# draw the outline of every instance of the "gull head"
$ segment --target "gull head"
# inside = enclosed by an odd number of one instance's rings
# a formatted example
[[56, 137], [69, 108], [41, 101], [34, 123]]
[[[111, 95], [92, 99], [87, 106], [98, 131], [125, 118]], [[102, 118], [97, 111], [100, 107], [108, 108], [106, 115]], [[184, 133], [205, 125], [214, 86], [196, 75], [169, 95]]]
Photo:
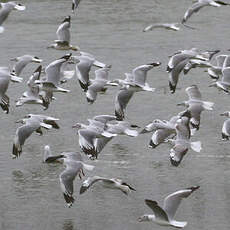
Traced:
[[150, 221], [149, 216], [146, 214], [143, 215], [138, 218], [139, 223], [140, 222]]
[[230, 117], [230, 112], [228, 111], [226, 111], [222, 113], [219, 115], [222, 116]]

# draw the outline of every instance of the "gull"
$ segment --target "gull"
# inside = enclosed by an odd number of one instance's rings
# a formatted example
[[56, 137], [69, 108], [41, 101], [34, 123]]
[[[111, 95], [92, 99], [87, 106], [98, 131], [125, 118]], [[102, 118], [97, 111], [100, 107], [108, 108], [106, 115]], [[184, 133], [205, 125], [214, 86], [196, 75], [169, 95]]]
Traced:
[[179, 103], [176, 105], [181, 105], [186, 106], [188, 111], [190, 111], [191, 115], [190, 124], [191, 124], [193, 129], [198, 130], [200, 125], [200, 120], [201, 112], [205, 110], [213, 110], [214, 102], [204, 101], [203, 102], [201, 94], [197, 86], [198, 85], [192, 85], [188, 87], [185, 90], [190, 100]]
[[149, 143], [149, 147], [151, 148], [155, 148], [160, 144], [164, 142], [169, 136], [176, 134], [175, 126], [176, 122], [179, 118], [178, 114], [177, 116], [173, 116], [169, 121], [163, 120], [163, 121], [158, 119], [152, 120], [154, 121], [150, 123], [139, 133], [141, 134], [150, 132], [154, 131], [154, 132]]
[[2, 1], [0, 4], [0, 33], [4, 32], [4, 27], [1, 26], [3, 23], [7, 18], [12, 10], [17, 10], [22, 11], [26, 9], [27, 8], [23, 5], [19, 3], [18, 4], [12, 1], [4, 3]]
[[216, 66], [212, 65], [210, 62], [213, 56], [219, 52], [221, 51], [219, 50], [215, 50], [211, 51], [207, 51], [203, 52], [202, 53], [201, 55], [205, 58], [206, 58], [206, 60], [194, 59], [190, 59], [184, 68], [184, 74], [186, 74], [193, 68], [199, 67], [202, 68], [211, 68], [215, 70], [216, 68]]
[[157, 28], [163, 28], [169, 30], [177, 31], [180, 30], [179, 23], [157, 23], [149, 25], [143, 29], [143, 32], [145, 32], [156, 29]]
[[60, 184], [63, 195], [68, 207], [71, 207], [75, 200], [73, 196], [74, 189], [73, 182], [77, 175], [78, 176], [81, 178], [81, 174], [84, 175], [84, 169], [89, 170], [91, 170], [90, 171], [94, 169], [94, 166], [86, 164], [81, 161], [76, 161], [68, 158], [64, 158], [64, 165], [66, 165], [66, 169], [59, 175]]
[[53, 163], [57, 162], [62, 163], [64, 158], [68, 158], [77, 161], [83, 161], [83, 159], [80, 153], [76, 152], [63, 152], [57, 155], [53, 155], [50, 149], [50, 147], [49, 145], [45, 145], [43, 149], [43, 162], [46, 163]]
[[131, 74], [129, 73], [125, 73], [126, 77], [124, 80], [116, 79], [110, 82], [113, 83], [117, 83], [123, 87], [118, 91], [118, 92], [115, 98], [115, 116], [116, 114], [118, 120], [124, 120], [125, 114], [125, 110], [128, 103], [132, 97], [134, 92], [145, 91], [155, 92], [155, 88], [151, 88], [147, 82], [146, 81], [147, 76], [147, 72], [153, 68], [154, 67], [161, 65], [161, 63], [159, 62], [155, 62], [153, 63], [147, 64], [139, 66], [133, 69]]
[[109, 67], [109, 66], [101, 62], [97, 61], [95, 57], [93, 55], [86, 52], [79, 52], [79, 56], [72, 56], [71, 60], [74, 62], [78, 62], [76, 65], [75, 71], [80, 85], [83, 90], [86, 91], [87, 91], [89, 84], [89, 73], [91, 69], [92, 66], [94, 66], [102, 68]]
[[111, 136], [105, 136], [99, 137], [95, 139], [94, 146], [96, 154], [90, 158], [92, 159], [97, 158], [99, 153], [100, 153], [105, 146], [110, 141], [116, 136], [119, 135], [125, 135], [129, 136], [134, 137], [138, 136], [138, 131], [130, 128], [140, 128], [136, 125], [133, 125], [126, 121], [117, 121], [113, 124], [109, 123], [106, 123], [105, 127], [105, 131], [111, 134]]
[[0, 67], [0, 94], [1, 100], [0, 105], [4, 112], [8, 114], [9, 112], [9, 103], [10, 99], [9, 98], [6, 94], [6, 92], [8, 88], [11, 78], [11, 77], [10, 73], [9, 68], [5, 67]]
[[175, 126], [176, 132], [176, 139], [168, 139], [167, 142], [171, 143], [173, 146], [170, 151], [170, 160], [172, 165], [174, 166], [178, 166], [182, 160], [184, 156], [187, 152], [189, 148], [196, 152], [200, 152], [202, 148], [201, 146], [201, 142], [199, 141], [192, 142], [189, 140], [191, 135], [191, 133], [189, 125], [189, 120], [187, 117], [183, 117], [179, 119], [178, 119]]
[[175, 54], [171, 56], [167, 66], [167, 71], [169, 74], [169, 86], [171, 93], [175, 93], [176, 87], [179, 79], [179, 75], [191, 58], [192, 59], [197, 59], [205, 61], [209, 60], [211, 54], [208, 52], [202, 52], [200, 51], [196, 48], [192, 48], [188, 50], [184, 50], [176, 52]]
[[15, 74], [15, 76], [19, 77], [22, 71], [26, 66], [27, 65], [32, 62], [39, 63], [43, 62], [41, 61], [43, 60], [35, 56], [29, 55], [24, 55], [22, 56], [10, 59], [12, 61], [16, 61], [15, 65], [13, 67], [12, 74]]
[[143, 91], [147, 91], [154, 92], [155, 90], [155, 89], [150, 87], [146, 81], [147, 77], [147, 75], [148, 71], [152, 69], [154, 67], [156, 67], [162, 64], [159, 62], [154, 62], [152, 63], [141, 65], [137, 67], [132, 70], [132, 81], [125, 83], [126, 88], [135, 91], [133, 92]]
[[46, 95], [45, 96], [45, 100], [49, 102], [52, 100], [53, 94], [55, 92], [59, 92], [66, 93], [70, 92], [69, 90], [59, 87], [60, 82], [61, 78], [61, 70], [62, 64], [68, 61], [72, 54], [70, 53], [71, 54], [67, 54], [60, 58], [50, 63], [45, 69], [46, 78], [43, 80], [36, 80], [35, 83], [39, 85], [39, 89], [42, 91], [45, 91]]
[[53, 48], [59, 50], [71, 50], [76, 51], [80, 49], [79, 47], [71, 45], [70, 42], [70, 31], [71, 19], [70, 15], [63, 20], [61, 24], [58, 28], [56, 32], [57, 38], [58, 39], [53, 42], [56, 42], [52, 44], [47, 47], [48, 48]]
[[197, 13], [200, 9], [206, 6], [220, 7], [222, 5], [230, 5], [229, 3], [226, 3], [222, 1], [218, 0], [199, 0], [195, 2], [192, 6], [188, 8], [184, 15], [182, 20], [182, 24], [183, 24], [191, 17], [193, 13]]
[[117, 120], [124, 120], [125, 116], [125, 110], [127, 106], [128, 103], [132, 97], [134, 93], [134, 91], [125, 87], [125, 84], [129, 84], [128, 83], [133, 81], [133, 75], [130, 73], [125, 73], [126, 78], [124, 80], [122, 79], [114, 79], [107, 84], [116, 86], [119, 85], [123, 87], [117, 92], [115, 99], [115, 115], [117, 118]]
[[196, 186], [184, 189], [175, 192], [167, 196], [164, 200], [164, 202], [163, 207], [160, 207], [156, 201], [149, 200], [147, 199], [145, 200], [145, 204], [152, 210], [154, 214], [147, 214], [143, 215], [137, 219], [139, 222], [148, 221], [152, 221], [158, 224], [159, 225], [166, 226], [170, 226], [178, 228], [182, 228], [186, 226], [187, 222], [176, 221], [174, 218], [177, 210], [182, 200], [183, 199], [189, 197], [193, 192], [197, 190], [201, 186]]
[[221, 80], [218, 80], [210, 84], [209, 87], [215, 87], [227, 93], [229, 93], [230, 87], [230, 67], [226, 67], [228, 68], [223, 68], [222, 71], [222, 76]]
[[105, 124], [99, 121], [94, 120], [92, 119], [88, 119], [89, 125], [86, 125], [81, 123], [77, 123], [71, 127], [79, 129], [78, 130], [79, 141], [79, 145], [83, 152], [90, 157], [94, 158], [95, 156], [97, 159], [97, 155], [98, 153], [96, 149], [95, 143], [97, 138], [104, 137], [110, 138], [117, 135], [118, 134], [114, 134], [107, 132], [108, 131], [104, 130], [105, 126]]
[[40, 93], [39, 86], [35, 84], [35, 81], [40, 79], [41, 69], [42, 71], [42, 66], [40, 65], [34, 72], [27, 82], [28, 90], [24, 92], [22, 96], [16, 101], [16, 107], [21, 106], [25, 104], [39, 104], [43, 106], [44, 108], [44, 110], [48, 108], [49, 104], [43, 97]]
[[28, 115], [24, 116], [24, 119], [28, 119], [32, 118], [37, 120], [39, 121], [41, 126], [45, 128], [49, 129], [53, 128], [58, 129], [60, 128], [58, 124], [57, 125], [57, 121], [59, 121], [59, 119], [54, 117], [49, 116], [41, 114], [26, 114]]
[[127, 121], [116, 121], [115, 124], [106, 123], [106, 131], [112, 134], [119, 135], [125, 135], [133, 137], [137, 137], [139, 133], [135, 130], [129, 128], [139, 128], [139, 126], [132, 124], [131, 124]]
[[23, 119], [16, 122], [23, 122], [24, 124], [17, 129], [16, 132], [13, 142], [13, 148], [12, 152], [13, 158], [17, 158], [21, 155], [22, 151], [22, 147], [24, 144], [27, 138], [34, 132], [36, 132], [42, 135], [41, 125], [39, 121], [40, 120], [38, 120], [34, 118], [29, 118], [31, 119]]
[[94, 184], [99, 181], [103, 183], [104, 186], [108, 188], [121, 190], [124, 194], [128, 195], [131, 191], [131, 190], [136, 191], [135, 189], [125, 182], [123, 182], [123, 180], [116, 178], [107, 178], [98, 176], [94, 176], [92, 177], [88, 177], [82, 184], [82, 185], [80, 189], [80, 194], [82, 194], [86, 191]]
[[[176, 129], [175, 127], [177, 120], [183, 117], [186, 117], [190, 119], [191, 115], [189, 111], [185, 111], [187, 112], [181, 112], [175, 116], [172, 117], [169, 121], [157, 119], [154, 120], [150, 123], [144, 127], [144, 129], [139, 133], [142, 134], [152, 132], [154, 131], [150, 140], [149, 145], [150, 148], [155, 148], [162, 143], [164, 143], [167, 139], [168, 138], [173, 135], [176, 135]], [[187, 135], [189, 136], [189, 132]]]
[[105, 87], [108, 81], [108, 73], [110, 69], [111, 68], [105, 67], [100, 69], [99, 69], [95, 71], [95, 79], [91, 80], [90, 79], [90, 84], [86, 92], [86, 95], [88, 103], [93, 104], [96, 99], [98, 91], [99, 92], [103, 92], [107, 89]]
[[228, 56], [226, 55], [219, 55], [215, 57], [216, 63], [216, 65], [212, 65], [209, 69], [208, 67], [208, 73], [211, 78], [218, 79], [221, 75], [222, 77], [222, 71], [226, 57]]
[[230, 118], [230, 112], [228, 111], [226, 111], [224, 112], [219, 115], [228, 117], [227, 121], [226, 119], [225, 122], [223, 123], [222, 130], [222, 140], [229, 140], [230, 134], [230, 121], [229, 116]]
[[78, 6], [81, 0], [72, 0], [72, 13], [74, 13], [74, 11]]

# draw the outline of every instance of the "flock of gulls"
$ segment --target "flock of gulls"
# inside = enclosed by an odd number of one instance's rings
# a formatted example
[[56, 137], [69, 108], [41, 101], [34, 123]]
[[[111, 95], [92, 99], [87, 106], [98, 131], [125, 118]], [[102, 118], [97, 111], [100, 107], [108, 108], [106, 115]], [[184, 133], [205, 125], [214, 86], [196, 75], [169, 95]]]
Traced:
[[[73, 123], [72, 127], [77, 130], [78, 140], [81, 152], [63, 152], [59, 154], [53, 154], [49, 145], [44, 146], [43, 163], [62, 163], [66, 166], [64, 170], [59, 176], [60, 185], [65, 201], [70, 208], [74, 202], [74, 181], [78, 176], [81, 180], [85, 175], [84, 170], [93, 170], [95, 166], [84, 163], [82, 154], [87, 155], [90, 160], [103, 158], [103, 152], [107, 145], [118, 135], [125, 135], [135, 138], [146, 133], [153, 133], [149, 143], [150, 148], [161, 148], [159, 144], [170, 143], [169, 158], [173, 168], [181, 164], [184, 157], [189, 150], [200, 152], [202, 148], [201, 141], [191, 141], [191, 136], [195, 136], [200, 127], [201, 115], [202, 111], [212, 111], [215, 103], [203, 100], [198, 85], [189, 85], [185, 90], [188, 96], [188, 100], [177, 104], [186, 108], [172, 117], [169, 121], [156, 119], [142, 128], [126, 120], [126, 108], [134, 94], [140, 91], [154, 92], [155, 88], [151, 87], [147, 81], [147, 74], [162, 64], [160, 62], [142, 63], [130, 72], [124, 74], [124, 79], [108, 79], [112, 65], [103, 63], [92, 54], [81, 51], [78, 46], [70, 44], [70, 38], [71, 16], [66, 16], [58, 27], [56, 33], [57, 39], [47, 47], [52, 49], [70, 51], [58, 58], [45, 67], [40, 64], [42, 60], [38, 57], [26, 54], [12, 59], [15, 63], [12, 69], [5, 67], [0, 67], [0, 82], [1, 108], [7, 115], [10, 111], [10, 99], [7, 95], [7, 89], [15, 84], [22, 84], [23, 80], [22, 75], [23, 70], [29, 63], [39, 63], [26, 84], [25, 92], [16, 101], [16, 107], [30, 104], [41, 106], [43, 110], [48, 110], [49, 106], [55, 99], [57, 93], [70, 93], [64, 86], [73, 78], [77, 78], [89, 104], [94, 103], [102, 97], [110, 87], [118, 87], [115, 98], [114, 115], [108, 114], [98, 115], [87, 119], [87, 123]], [[211, 78], [210, 87], [215, 87], [227, 94], [230, 92], [230, 55], [218, 54], [221, 50], [200, 50], [195, 48], [180, 50], [169, 56], [168, 66], [166, 68], [169, 78], [169, 88], [171, 93], [175, 93], [181, 73], [188, 74], [194, 68], [203, 68]], [[146, 205], [152, 210], [152, 214], [146, 214], [138, 218], [138, 221], [152, 221], [160, 225], [182, 228], [187, 225], [187, 222], [175, 221], [174, 216], [182, 200], [190, 196], [200, 186], [193, 186], [175, 191], [166, 197], [162, 207], [155, 201], [145, 199]], [[49, 115], [35, 114], [28, 114], [15, 122], [23, 124], [17, 128], [12, 145], [12, 158], [22, 157], [23, 145], [29, 145], [29, 137], [35, 132], [42, 136], [44, 130], [59, 129], [58, 119]], [[177, 31], [182, 27], [189, 29], [196, 29], [186, 23], [191, 16], [206, 6], [218, 7], [230, 5], [226, 2], [209, 0], [199, 0], [191, 5], [184, 15], [180, 23], [172, 23], [152, 24], [143, 29], [144, 32], [159, 28], [163, 28]], [[132, 191], [136, 191], [136, 188], [119, 178], [109, 178], [102, 176], [95, 175], [84, 180], [80, 188], [80, 194], [84, 193], [96, 183], [108, 188], [116, 189], [127, 195]], [[2, 25], [13, 10], [23, 11], [27, 8], [23, 5], [13, 2], [0, 2], [0, 32], [3, 33], [5, 29]], [[230, 136], [230, 112], [226, 111], [220, 114], [229, 118], [224, 123], [222, 129], [222, 140], [228, 140]], [[72, 0], [72, 13], [79, 7], [80, 0]], [[90, 78], [92, 67], [96, 67], [94, 79]], [[68, 70], [71, 66], [73, 70]]]

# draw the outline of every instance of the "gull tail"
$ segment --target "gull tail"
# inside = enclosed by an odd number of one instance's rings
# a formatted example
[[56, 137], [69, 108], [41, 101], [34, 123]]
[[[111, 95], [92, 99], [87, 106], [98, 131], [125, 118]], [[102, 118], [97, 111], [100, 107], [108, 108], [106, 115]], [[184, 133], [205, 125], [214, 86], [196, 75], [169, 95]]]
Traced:
[[4, 27], [0, 26], [0, 33], [3, 33], [4, 31]]
[[125, 134], [129, 136], [135, 137], [138, 136], [138, 131], [129, 129], [127, 129], [126, 131], [125, 129]]
[[202, 148], [201, 143], [201, 141], [197, 141], [195, 142], [191, 142], [191, 146], [192, 150], [194, 150], [196, 152], [200, 152]]
[[180, 228], [184, 228], [187, 224], [187, 222], [182, 222], [173, 220], [169, 222], [171, 223], [170, 224], [175, 227]]
[[83, 163], [82, 163], [85, 170], [92, 171], [95, 167], [95, 166]]
[[203, 104], [204, 109], [207, 110], [213, 110], [214, 103], [212, 102], [204, 101]]
[[105, 131], [101, 134], [105, 137], [109, 137], [107, 138], [113, 137], [118, 135], [116, 134], [111, 133], [109, 132]]

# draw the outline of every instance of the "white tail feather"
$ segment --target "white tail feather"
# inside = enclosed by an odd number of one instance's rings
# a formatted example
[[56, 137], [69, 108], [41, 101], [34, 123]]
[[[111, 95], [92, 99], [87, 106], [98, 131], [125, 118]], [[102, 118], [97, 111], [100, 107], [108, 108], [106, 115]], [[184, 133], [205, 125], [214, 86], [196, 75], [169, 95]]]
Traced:
[[134, 137], [138, 136], [138, 131], [129, 129], [126, 129], [125, 132], [126, 135]]
[[171, 223], [170, 224], [175, 227], [180, 228], [184, 228], [187, 224], [187, 222], [181, 222], [173, 220], [169, 222]]
[[191, 142], [191, 146], [192, 150], [194, 150], [196, 152], [200, 152], [202, 148], [201, 143], [201, 141], [197, 141], [195, 142]]

